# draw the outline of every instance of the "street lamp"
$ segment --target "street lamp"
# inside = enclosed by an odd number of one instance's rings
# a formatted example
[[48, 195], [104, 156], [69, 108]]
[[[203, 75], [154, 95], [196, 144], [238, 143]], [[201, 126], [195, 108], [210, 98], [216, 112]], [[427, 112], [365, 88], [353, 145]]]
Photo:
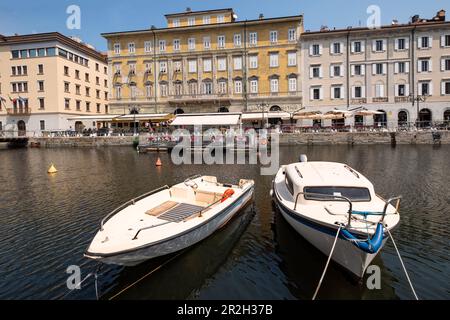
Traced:
[[269, 104], [262, 102], [262, 103], [258, 105], [258, 109], [262, 110], [262, 120], [263, 130], [265, 126], [264, 123], [264, 118], [265, 108], [269, 106]]
[[412, 101], [414, 106], [415, 101], [416, 103], [417, 101], [417, 111], [416, 124], [416, 128], [418, 128], [420, 123], [419, 117], [420, 107], [420, 102], [425, 102], [428, 96], [427, 94], [423, 95], [419, 95], [415, 97], [412, 93], [410, 96], [410, 101]]
[[140, 108], [138, 106], [134, 105], [132, 106], [130, 106], [129, 109], [130, 114], [133, 114], [134, 130], [134, 136], [136, 135], [137, 131], [136, 118], [136, 114], [139, 114]]

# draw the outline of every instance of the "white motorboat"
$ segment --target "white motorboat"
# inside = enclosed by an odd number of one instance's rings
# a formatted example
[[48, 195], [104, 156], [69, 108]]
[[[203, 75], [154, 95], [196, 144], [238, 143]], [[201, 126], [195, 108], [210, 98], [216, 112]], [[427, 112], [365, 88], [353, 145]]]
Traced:
[[182, 183], [170, 187], [166, 186], [135, 198], [117, 208], [105, 217], [100, 224], [100, 228], [85, 253], [85, 257], [106, 263], [130, 266], [136, 265], [146, 260], [165, 255], [184, 249], [204, 239], [226, 224], [232, 217], [252, 199], [254, 188], [254, 181], [241, 179], [238, 185], [218, 183], [216, 177], [208, 176], [196, 176], [187, 179]]
[[360, 173], [345, 164], [329, 162], [308, 162], [306, 156], [302, 155], [300, 162], [282, 166], [275, 177], [271, 193], [277, 206], [288, 223], [303, 237], [327, 256], [332, 252], [333, 244], [336, 242], [331, 259], [358, 277], [363, 278], [366, 269], [381, 249], [388, 238], [388, 233], [398, 225], [400, 216], [398, 211], [401, 197], [396, 197], [385, 200], [376, 194], [372, 183]]

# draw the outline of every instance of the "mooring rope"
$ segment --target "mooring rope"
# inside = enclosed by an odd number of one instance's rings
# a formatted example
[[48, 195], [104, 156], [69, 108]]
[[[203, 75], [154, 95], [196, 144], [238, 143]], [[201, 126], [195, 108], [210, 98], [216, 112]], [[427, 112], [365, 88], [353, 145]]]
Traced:
[[413, 293], [416, 300], [419, 300], [412, 283], [409, 277], [408, 273], [401, 257], [400, 253], [392, 236], [388, 228], [386, 228], [387, 232], [388, 232], [393, 244], [398, 256], [402, 266], [407, 279]]
[[340, 234], [341, 226], [339, 226], [339, 227], [336, 234], [332, 248], [328, 257], [328, 259], [321, 277], [317, 287], [313, 296], [312, 300], [315, 300], [317, 295], [320, 288], [325, 275], [330, 261], [336, 245], [339, 234]]
[[184, 253], [184, 250], [182, 251], [173, 257], [163, 263], [140, 278], [120, 291], [108, 299], [108, 300], [112, 300], [126, 291], [144, 279], [163, 267], [164, 266], [172, 261], [179, 256]]

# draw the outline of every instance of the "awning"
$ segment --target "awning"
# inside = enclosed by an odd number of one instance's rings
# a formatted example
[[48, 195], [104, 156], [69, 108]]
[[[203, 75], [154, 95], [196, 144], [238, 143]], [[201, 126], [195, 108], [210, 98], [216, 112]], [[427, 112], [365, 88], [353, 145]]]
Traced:
[[353, 114], [355, 115], [362, 116], [367, 116], [380, 115], [385, 113], [383, 112], [377, 111], [364, 109], [363, 110], [357, 111]]
[[147, 120], [150, 121], [164, 121], [169, 120], [174, 116], [171, 114], [166, 113], [162, 113], [160, 114], [130, 114], [117, 116], [114, 120], [121, 121], [132, 121], [136, 120], [141, 121]]
[[323, 114], [319, 111], [301, 111], [303, 112], [298, 112], [293, 115], [293, 119], [295, 120], [304, 119], [314, 119], [321, 118], [319, 117]]
[[76, 116], [68, 118], [68, 120], [79, 121], [85, 120], [98, 121], [111, 121], [115, 118], [119, 116], [120, 115], [97, 115], [95, 116]]
[[212, 125], [210, 126], [219, 125], [237, 125], [239, 124], [241, 113], [214, 113], [210, 114], [186, 114], [176, 115], [176, 118], [172, 121], [171, 126], [182, 126], [205, 125]]
[[284, 119], [290, 119], [291, 117], [290, 113], [284, 112], [252, 112], [250, 113], [243, 113], [241, 117], [242, 121], [250, 121], [268, 119], [275, 119], [279, 118]]

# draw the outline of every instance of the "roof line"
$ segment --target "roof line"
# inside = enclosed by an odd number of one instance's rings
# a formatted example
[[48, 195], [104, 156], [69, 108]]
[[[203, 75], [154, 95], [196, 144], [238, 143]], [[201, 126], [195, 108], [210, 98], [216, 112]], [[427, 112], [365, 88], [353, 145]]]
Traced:
[[177, 13], [165, 14], [164, 16], [166, 17], [177, 16], [195, 14], [208, 13], [216, 12], [229, 11], [234, 12], [233, 9], [234, 8], [224, 8], [222, 9], [214, 9], [208, 10], [190, 11], [186, 11]]

